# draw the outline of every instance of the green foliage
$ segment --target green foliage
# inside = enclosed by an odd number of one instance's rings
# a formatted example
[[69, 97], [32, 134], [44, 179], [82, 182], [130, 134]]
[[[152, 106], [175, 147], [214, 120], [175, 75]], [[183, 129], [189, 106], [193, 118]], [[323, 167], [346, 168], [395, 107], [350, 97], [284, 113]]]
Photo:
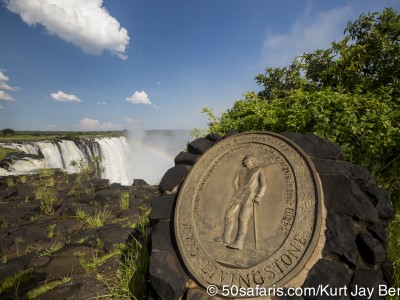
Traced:
[[140, 216], [135, 228], [140, 235], [139, 240], [132, 236], [132, 237], [123, 248], [123, 261], [117, 271], [115, 281], [105, 281], [103, 280], [107, 287], [108, 291], [106, 295], [99, 296], [98, 298], [115, 299], [147, 299], [147, 272], [150, 258], [148, 249], [149, 245], [149, 239], [148, 226], [149, 222], [148, 215], [150, 211], [149, 209], [142, 208]]
[[15, 185], [14, 181], [12, 177], [7, 177], [6, 179], [6, 183], [8, 187], [13, 187]]
[[63, 247], [62, 243], [59, 242], [52, 244], [53, 245], [49, 248], [44, 250], [39, 256], [50, 256], [54, 253], [61, 249]]
[[37, 186], [34, 191], [35, 197], [37, 200], [41, 201], [40, 210], [45, 214], [50, 214], [54, 212], [54, 205], [57, 201], [58, 192], [52, 187], [42, 186]]
[[18, 294], [18, 289], [20, 284], [22, 283], [26, 283], [30, 281], [32, 277], [31, 276], [32, 270], [30, 269], [26, 269], [28, 270], [23, 270], [19, 272], [12, 276], [6, 277], [1, 284], [0, 289], [0, 296], [6, 291], [12, 289], [14, 289], [16, 294]]
[[235, 102], [233, 107], [217, 118], [210, 109], [204, 109], [210, 120], [209, 131], [225, 134], [228, 129], [234, 129], [240, 132], [252, 130], [310, 132], [327, 139], [341, 146], [346, 160], [363, 165], [373, 172], [379, 186], [389, 191], [391, 199], [397, 212], [396, 219], [390, 226], [389, 254], [395, 268], [395, 287], [400, 287], [400, 262], [399, 241], [400, 229], [398, 217], [400, 212], [400, 124], [400, 14], [389, 8], [380, 13], [363, 14], [356, 21], [347, 23], [344, 38], [338, 42], [333, 42], [330, 48], [307, 53], [295, 58], [288, 67], [279, 68], [267, 67], [264, 74], [256, 75], [255, 80], [263, 89], [257, 93], [253, 92], [246, 93], [244, 99]]
[[47, 234], [48, 238], [53, 238], [55, 235], [54, 231], [56, 226], [56, 224], [50, 224], [47, 229], [48, 229], [48, 233]]
[[130, 198], [129, 191], [122, 191], [120, 194], [119, 205], [121, 210], [125, 210], [129, 208], [129, 200]]
[[57, 287], [58, 286], [65, 284], [71, 281], [71, 276], [64, 276], [63, 278], [55, 280], [48, 282], [47, 281], [38, 287], [31, 290], [26, 294], [28, 300], [29, 299], [34, 299], [47, 292]]
[[8, 154], [12, 153], [16, 153], [19, 152], [13, 149], [6, 148], [0, 147], [0, 161], [4, 159]]
[[48, 131], [13, 131], [12, 135], [8, 134], [4, 136], [4, 132], [1, 137], [0, 135], [0, 140], [9, 142], [14, 141], [28, 141], [51, 140], [68, 139], [72, 140], [77, 139], [91, 138], [112, 137], [117, 137], [126, 135], [126, 131], [92, 131], [86, 132]]
[[377, 158], [384, 163], [400, 143], [400, 124], [397, 120], [397, 114], [389, 105], [389, 96], [384, 93], [380, 95], [368, 94], [364, 95], [343, 93], [326, 88], [311, 92], [299, 90], [294, 91], [285, 98], [279, 98], [268, 101], [263, 100], [253, 93], [246, 94], [246, 100], [236, 101], [233, 108], [222, 114], [219, 122], [211, 123], [209, 130], [223, 134], [231, 127], [239, 131], [264, 130], [276, 132], [281, 132], [286, 130], [298, 132], [311, 132], [317, 135], [328, 139], [342, 146], [346, 158], [358, 163], [363, 163], [371, 169], [376, 162], [369, 159]]
[[110, 212], [108, 212], [105, 207], [103, 210], [98, 211], [96, 210], [93, 216], [87, 215], [85, 211], [79, 208], [76, 212], [75, 218], [83, 223], [89, 228], [94, 228], [103, 226], [110, 215]]
[[4, 129], [2, 131], [3, 136], [13, 136], [15, 133], [16, 132], [12, 129], [8, 128]]

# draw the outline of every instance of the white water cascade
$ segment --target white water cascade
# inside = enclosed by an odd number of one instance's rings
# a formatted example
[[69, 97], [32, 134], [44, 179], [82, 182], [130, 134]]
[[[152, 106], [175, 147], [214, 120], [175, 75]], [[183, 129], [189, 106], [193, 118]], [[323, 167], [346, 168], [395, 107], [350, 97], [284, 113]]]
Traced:
[[0, 144], [1, 147], [14, 149], [27, 155], [20, 154], [16, 156], [12, 156], [4, 161], [0, 167], [0, 176], [17, 175], [37, 173], [42, 168], [58, 168], [70, 173], [75, 173], [79, 171], [79, 167], [73, 165], [73, 161], [78, 162], [82, 160], [86, 166], [93, 157], [100, 157], [100, 165], [101, 177], [107, 179], [111, 182], [117, 182], [126, 185], [132, 184], [132, 180], [129, 168], [128, 158], [132, 150], [126, 138], [124, 137], [110, 137], [106, 138], [85, 139], [72, 141], [65, 140], [19, 143]]

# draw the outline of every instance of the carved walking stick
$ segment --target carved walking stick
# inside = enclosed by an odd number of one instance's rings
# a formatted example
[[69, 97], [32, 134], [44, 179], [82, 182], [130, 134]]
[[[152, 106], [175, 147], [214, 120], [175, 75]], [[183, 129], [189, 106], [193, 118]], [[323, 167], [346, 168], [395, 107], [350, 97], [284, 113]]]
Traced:
[[254, 228], [255, 244], [255, 250], [258, 250], [257, 245], [257, 229], [256, 222], [257, 224], [256, 219], [256, 211], [255, 207], [256, 203], [254, 200], [253, 205], [253, 212]]

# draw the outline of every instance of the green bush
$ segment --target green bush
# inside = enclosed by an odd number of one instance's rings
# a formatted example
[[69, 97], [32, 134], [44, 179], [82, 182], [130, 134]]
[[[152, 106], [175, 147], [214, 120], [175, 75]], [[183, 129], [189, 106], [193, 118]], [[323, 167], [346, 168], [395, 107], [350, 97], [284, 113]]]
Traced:
[[263, 89], [257, 93], [247, 92], [244, 99], [235, 102], [232, 108], [223, 113], [217, 118], [209, 108], [202, 109], [209, 117], [209, 131], [224, 135], [228, 129], [234, 129], [240, 132], [256, 130], [263, 130], [275, 132], [289, 131], [300, 132], [310, 132], [327, 139], [341, 146], [346, 160], [362, 165], [372, 171], [379, 186], [388, 191], [396, 211], [396, 219], [389, 225], [389, 255], [394, 264], [394, 287], [400, 287], [400, 254], [398, 250], [400, 246], [400, 228], [399, 224], [400, 206], [400, 100], [400, 14], [389, 8], [381, 13], [363, 14], [356, 21], [348, 23], [343, 40], [333, 43], [329, 49], [319, 50], [296, 57], [290, 66], [281, 68], [266, 67], [264, 74], [256, 75], [255, 80]]

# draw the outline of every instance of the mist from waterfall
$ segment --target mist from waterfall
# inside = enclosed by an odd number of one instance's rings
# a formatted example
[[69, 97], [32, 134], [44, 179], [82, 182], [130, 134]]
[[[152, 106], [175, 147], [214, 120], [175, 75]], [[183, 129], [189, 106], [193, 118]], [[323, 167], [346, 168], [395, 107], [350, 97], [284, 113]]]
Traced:
[[146, 131], [138, 129], [128, 131], [128, 141], [131, 146], [131, 151], [129, 159], [129, 169], [132, 178], [140, 178], [151, 184], [158, 184], [166, 171], [170, 168], [174, 166], [174, 158], [180, 151], [184, 151], [191, 137], [188, 131], [180, 130], [148, 130]]

